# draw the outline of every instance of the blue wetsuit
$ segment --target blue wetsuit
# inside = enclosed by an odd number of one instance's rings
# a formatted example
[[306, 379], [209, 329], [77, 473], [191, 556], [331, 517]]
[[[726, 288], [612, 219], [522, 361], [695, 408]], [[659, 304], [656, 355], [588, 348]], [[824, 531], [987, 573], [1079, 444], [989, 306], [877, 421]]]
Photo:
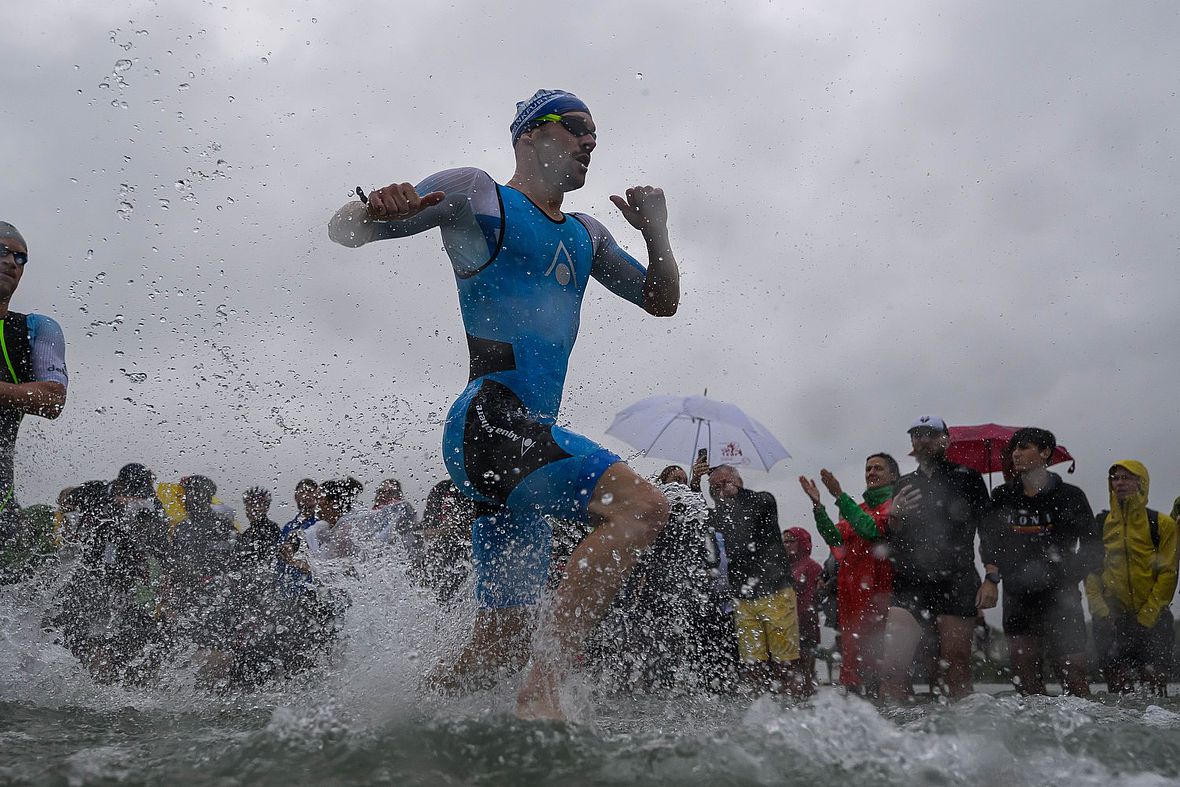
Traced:
[[480, 169], [457, 169], [435, 174], [416, 186], [417, 193], [446, 192], [443, 202], [398, 223], [369, 221], [360, 202], [345, 207], [335, 215], [328, 231], [335, 241], [356, 247], [371, 240], [410, 235], [438, 226], [453, 265], [470, 352], [470, 382], [449, 412], [443, 436], [444, 461], [459, 490], [480, 504], [472, 535], [478, 599], [484, 607], [516, 606], [535, 602], [548, 570], [552, 533], [542, 514], [584, 519], [591, 493], [606, 469], [620, 458], [582, 436], [556, 425], [569, 358], [579, 327], [581, 301], [590, 277], [598, 280], [615, 293], [642, 307], [646, 269], [620, 248], [602, 224], [585, 214], [565, 214], [559, 222], [550, 218], [518, 190], [497, 184]]

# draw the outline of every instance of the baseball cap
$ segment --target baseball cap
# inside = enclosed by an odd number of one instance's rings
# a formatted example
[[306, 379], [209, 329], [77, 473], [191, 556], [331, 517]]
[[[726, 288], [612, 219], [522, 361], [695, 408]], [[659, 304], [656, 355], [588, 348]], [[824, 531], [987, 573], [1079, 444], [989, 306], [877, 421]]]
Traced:
[[906, 433], [911, 433], [917, 429], [931, 429], [949, 434], [949, 430], [944, 420], [940, 417], [932, 415], [923, 415], [913, 422]]

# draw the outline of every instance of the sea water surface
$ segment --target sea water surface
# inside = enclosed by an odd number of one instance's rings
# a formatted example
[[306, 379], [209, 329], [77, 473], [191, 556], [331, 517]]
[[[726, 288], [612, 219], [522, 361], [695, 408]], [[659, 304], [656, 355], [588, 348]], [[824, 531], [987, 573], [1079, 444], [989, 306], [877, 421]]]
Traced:
[[739, 698], [604, 695], [584, 678], [573, 677], [564, 689], [571, 723], [522, 722], [511, 717], [514, 685], [455, 700], [421, 690], [421, 678], [469, 624], [471, 609], [444, 611], [407, 581], [395, 562], [375, 564], [347, 583], [353, 602], [344, 619], [345, 636], [334, 658], [317, 670], [247, 694], [215, 695], [196, 687], [192, 668], [182, 661], [149, 687], [98, 686], [40, 622], [58, 579], [40, 579], [0, 589], [0, 783], [82, 785], [123, 783], [236, 785], [347, 784], [450, 785], [813, 785], [1159, 785], [1180, 783], [1180, 700], [1146, 697], [1020, 698], [995, 685], [960, 702], [884, 709], [828, 687], [801, 703], [778, 697]]

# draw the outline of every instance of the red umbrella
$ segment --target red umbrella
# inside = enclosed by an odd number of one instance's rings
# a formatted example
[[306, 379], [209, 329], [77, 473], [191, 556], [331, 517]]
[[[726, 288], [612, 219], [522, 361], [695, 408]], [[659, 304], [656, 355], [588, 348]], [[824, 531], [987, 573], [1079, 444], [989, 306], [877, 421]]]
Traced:
[[[970, 467], [985, 474], [1003, 471], [1011, 458], [1005, 456], [1008, 443], [1019, 427], [1013, 427], [994, 424], [984, 424], [972, 426], [949, 426], [950, 439], [946, 456], [950, 461]], [[1064, 446], [1058, 445], [1049, 461], [1050, 465], [1066, 462], [1072, 462], [1067, 473], [1075, 473], [1076, 461]]]

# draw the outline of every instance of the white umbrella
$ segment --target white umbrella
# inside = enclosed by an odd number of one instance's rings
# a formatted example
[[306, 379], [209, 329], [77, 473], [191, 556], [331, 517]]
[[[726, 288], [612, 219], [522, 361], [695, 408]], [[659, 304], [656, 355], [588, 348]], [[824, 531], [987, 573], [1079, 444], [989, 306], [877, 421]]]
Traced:
[[621, 439], [648, 456], [692, 463], [699, 448], [707, 448], [710, 464], [752, 465], [767, 470], [790, 455], [778, 440], [760, 423], [747, 415], [735, 405], [697, 395], [689, 396], [658, 395], [643, 399], [617, 414], [607, 433]]

